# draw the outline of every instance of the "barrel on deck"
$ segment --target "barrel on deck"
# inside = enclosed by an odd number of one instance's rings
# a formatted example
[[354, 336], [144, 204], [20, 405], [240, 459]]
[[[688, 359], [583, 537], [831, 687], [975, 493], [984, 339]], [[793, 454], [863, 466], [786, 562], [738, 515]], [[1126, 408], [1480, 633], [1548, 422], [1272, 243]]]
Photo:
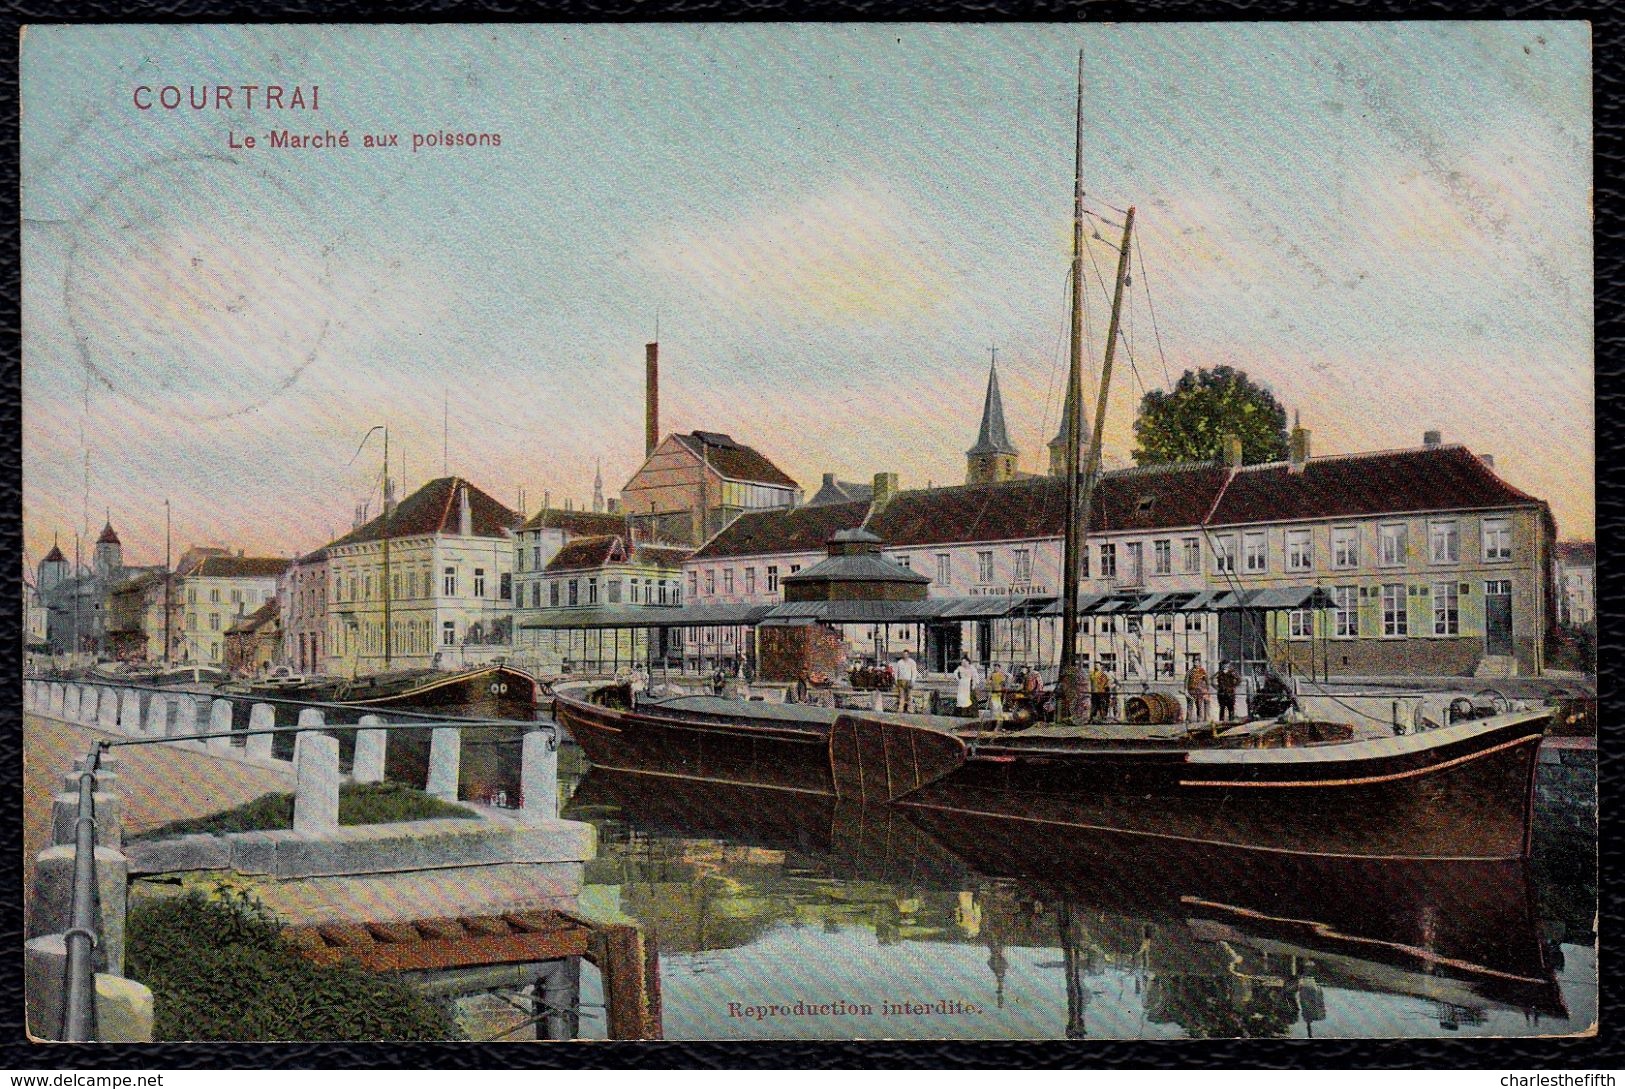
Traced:
[[1182, 710], [1176, 698], [1154, 691], [1128, 697], [1124, 702], [1124, 714], [1127, 721], [1132, 724], [1170, 724], [1182, 721]]

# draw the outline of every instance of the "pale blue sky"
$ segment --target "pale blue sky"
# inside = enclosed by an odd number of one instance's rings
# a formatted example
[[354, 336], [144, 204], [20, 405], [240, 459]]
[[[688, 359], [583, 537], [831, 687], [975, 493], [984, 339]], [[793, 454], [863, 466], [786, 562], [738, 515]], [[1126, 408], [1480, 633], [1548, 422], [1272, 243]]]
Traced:
[[[962, 479], [992, 345], [998, 345], [1007, 419], [1029, 470], [1055, 429], [1064, 329], [1076, 50], [1086, 51], [1085, 183], [1096, 211], [1138, 205], [1141, 240], [1128, 318], [1135, 367], [1120, 370], [1107, 432], [1108, 461], [1125, 462], [1138, 396], [1189, 366], [1234, 363], [1268, 383], [1330, 452], [1414, 445], [1428, 426], [1495, 457], [1509, 480], [1552, 501], [1564, 535], [1590, 535], [1593, 521], [1590, 41], [1584, 23], [998, 26], [994, 27], [60, 27], [29, 30], [23, 56], [25, 515], [31, 554], [110, 507], [135, 560], [162, 559], [162, 497], [174, 499], [178, 540], [303, 552], [344, 528], [370, 473], [347, 463], [365, 427], [388, 420], [411, 487], [442, 470], [442, 396], [450, 393], [450, 466], [512, 504], [518, 490], [587, 499], [597, 457], [613, 494], [642, 453], [642, 348], [659, 314], [664, 368], [662, 430], [729, 430], [815, 489], [822, 470], [857, 479], [894, 469], [907, 487]], [[136, 84], [320, 84], [320, 112], [136, 111]], [[266, 149], [265, 133], [280, 127], [333, 132], [499, 132], [500, 149]], [[1091, 265], [1091, 352], [1099, 357], [1106, 304]], [[260, 149], [230, 150], [231, 133], [258, 135]], [[1103, 240], [1091, 249], [1105, 280], [1112, 254]]]

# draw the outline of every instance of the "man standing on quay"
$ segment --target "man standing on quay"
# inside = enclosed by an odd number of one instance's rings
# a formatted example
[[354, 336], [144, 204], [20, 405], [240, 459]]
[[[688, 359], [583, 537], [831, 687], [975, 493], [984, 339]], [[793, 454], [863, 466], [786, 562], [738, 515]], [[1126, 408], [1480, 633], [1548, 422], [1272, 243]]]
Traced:
[[899, 713], [907, 713], [910, 709], [912, 687], [918, 678], [918, 667], [909, 650], [905, 650], [901, 658], [894, 665], [894, 681]]

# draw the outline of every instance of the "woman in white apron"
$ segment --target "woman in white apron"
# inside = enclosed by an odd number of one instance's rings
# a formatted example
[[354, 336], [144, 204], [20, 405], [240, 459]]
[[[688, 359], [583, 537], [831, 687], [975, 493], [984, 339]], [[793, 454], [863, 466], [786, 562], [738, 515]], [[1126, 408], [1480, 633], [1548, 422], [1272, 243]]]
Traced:
[[967, 655], [963, 655], [961, 662], [954, 673], [957, 683], [957, 707], [963, 712], [974, 707], [974, 692], [978, 671]]

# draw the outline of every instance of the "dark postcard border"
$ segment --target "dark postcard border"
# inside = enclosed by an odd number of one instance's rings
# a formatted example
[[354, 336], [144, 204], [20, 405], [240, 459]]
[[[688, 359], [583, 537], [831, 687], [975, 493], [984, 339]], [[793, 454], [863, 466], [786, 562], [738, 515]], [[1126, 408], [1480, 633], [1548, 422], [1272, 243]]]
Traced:
[[[1354, 6], [1329, 0], [1162, 0], [1079, 2], [1063, 0], [724, 0], [554, 0], [541, 12], [499, 0], [480, 3], [424, 0], [389, 10], [361, 0], [318, 3], [313, 0], [189, 0], [161, 5], [109, 0], [88, 7], [65, 0], [29, 0], [11, 5], [3, 23], [12, 43], [0, 59], [0, 173], [10, 213], [0, 225], [4, 286], [0, 299], [0, 454], [0, 546], [11, 560], [10, 606], [0, 610], [0, 675], [20, 676], [21, 437], [18, 44], [24, 23], [171, 22], [449, 21], [789, 19], [1051, 21], [1290, 19], [1585, 19], [1593, 22], [1597, 302], [1598, 540], [1612, 542], [1625, 523], [1620, 454], [1624, 449], [1625, 366], [1620, 298], [1625, 289], [1618, 165], [1625, 148], [1625, 99], [1620, 54], [1625, 15], [1618, 0], [1596, 3], [1384, 2]], [[0, 1062], [12, 1070], [295, 1068], [437, 1069], [556, 1068], [964, 1068], [998, 1070], [1037, 1068], [1397, 1068], [1530, 1069], [1576, 1072], [1625, 1066], [1620, 1030], [1620, 972], [1602, 974], [1598, 1035], [1584, 1039], [1546, 1040], [1055, 1042], [1013, 1043], [621, 1043], [510, 1045], [398, 1045], [348, 1044], [84, 1046], [28, 1044], [23, 1033], [21, 958], [13, 953], [0, 969]], [[1601, 692], [1600, 843], [1612, 845], [1621, 822], [1614, 808], [1624, 707], [1613, 673], [1619, 655], [1625, 572], [1605, 553], [1599, 568], [1599, 681]], [[21, 825], [16, 802], [0, 828], [0, 941], [15, 952], [21, 944]], [[21, 694], [12, 688], [0, 703], [0, 783], [15, 800], [21, 794]], [[1601, 854], [1599, 931], [1603, 963], [1612, 967], [1621, 921], [1618, 852]]]

